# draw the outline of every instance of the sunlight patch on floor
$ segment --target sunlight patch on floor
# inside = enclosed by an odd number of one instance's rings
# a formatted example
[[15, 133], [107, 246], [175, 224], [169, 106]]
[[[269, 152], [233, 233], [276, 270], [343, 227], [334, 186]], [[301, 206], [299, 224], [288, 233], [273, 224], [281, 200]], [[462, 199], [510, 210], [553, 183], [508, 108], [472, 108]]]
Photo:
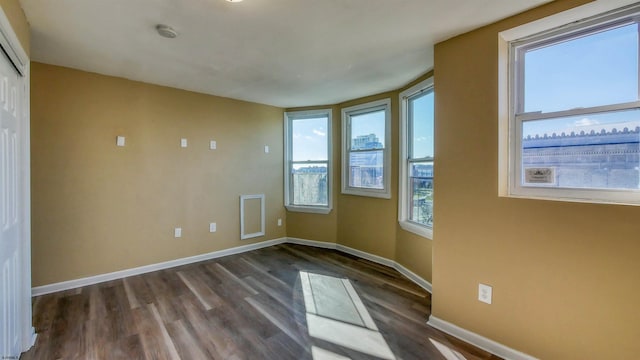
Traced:
[[434, 346], [435, 346], [438, 351], [443, 355], [446, 360], [466, 360], [466, 358], [459, 352], [435, 340], [431, 338], [429, 339]]
[[[305, 303], [307, 324], [310, 336], [336, 344], [357, 351], [384, 359], [392, 360], [396, 359], [384, 338], [358, 295], [349, 280], [301, 271], [300, 275]], [[329, 355], [341, 356], [317, 347], [318, 358], [314, 353], [314, 360], [332, 359]]]

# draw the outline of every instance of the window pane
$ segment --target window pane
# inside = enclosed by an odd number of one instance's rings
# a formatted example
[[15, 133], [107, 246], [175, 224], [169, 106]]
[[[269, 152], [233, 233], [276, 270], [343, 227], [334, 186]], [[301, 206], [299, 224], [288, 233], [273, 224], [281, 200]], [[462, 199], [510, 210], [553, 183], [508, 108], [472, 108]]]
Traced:
[[349, 186], [374, 189], [384, 189], [383, 178], [383, 150], [371, 150], [373, 151], [351, 152], [349, 159], [349, 169], [350, 173], [349, 180]]
[[528, 51], [525, 55], [524, 75], [525, 79], [524, 112], [542, 111], [548, 112], [634, 101], [638, 100], [638, 24], [631, 24], [571, 40]]
[[425, 158], [434, 156], [434, 131], [433, 127], [434, 121], [434, 93], [430, 91], [408, 99], [408, 110], [410, 133], [410, 158]]
[[293, 183], [293, 205], [328, 206], [327, 163], [322, 164], [315, 164], [311, 165], [305, 164], [294, 164], [292, 169]]
[[383, 110], [373, 112], [355, 115], [350, 116], [351, 124], [351, 137], [352, 141], [351, 146], [351, 150], [378, 149], [383, 149], [385, 145], [385, 111]]
[[599, 114], [551, 119], [528, 121], [522, 123], [523, 138], [522, 143], [522, 186], [562, 187], [567, 188], [617, 189], [639, 189], [640, 119], [640, 109]]
[[415, 162], [410, 163], [409, 190], [410, 200], [409, 204], [410, 210], [410, 215], [409, 220], [432, 227], [433, 223], [433, 162]]
[[327, 117], [318, 117], [320, 118], [298, 119], [292, 120], [292, 128], [291, 132], [292, 140], [292, 161], [323, 160], [328, 160], [327, 142], [327, 135], [328, 121]]

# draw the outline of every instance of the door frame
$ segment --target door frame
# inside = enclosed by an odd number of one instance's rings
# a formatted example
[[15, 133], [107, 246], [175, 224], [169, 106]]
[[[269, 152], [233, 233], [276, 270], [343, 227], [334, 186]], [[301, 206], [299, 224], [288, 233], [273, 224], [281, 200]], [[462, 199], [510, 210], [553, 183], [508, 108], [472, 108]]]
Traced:
[[22, 301], [19, 305], [20, 330], [19, 331], [21, 351], [26, 351], [34, 345], [36, 338], [35, 330], [32, 324], [31, 285], [31, 203], [30, 180], [30, 60], [11, 25], [3, 9], [0, 6], [0, 46], [19, 74], [18, 80], [22, 98], [21, 105], [22, 109], [18, 127], [20, 144], [19, 149], [20, 154], [19, 165], [19, 193], [21, 217], [20, 236], [21, 289]]

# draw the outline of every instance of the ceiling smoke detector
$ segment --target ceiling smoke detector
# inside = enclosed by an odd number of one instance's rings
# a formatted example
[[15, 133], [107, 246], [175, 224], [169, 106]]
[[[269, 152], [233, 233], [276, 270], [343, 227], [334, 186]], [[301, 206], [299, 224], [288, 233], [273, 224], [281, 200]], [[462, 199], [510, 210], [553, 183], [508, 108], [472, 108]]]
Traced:
[[177, 37], [178, 33], [170, 26], [163, 24], [159, 24], [155, 27], [159, 35], [166, 38], [173, 38]]

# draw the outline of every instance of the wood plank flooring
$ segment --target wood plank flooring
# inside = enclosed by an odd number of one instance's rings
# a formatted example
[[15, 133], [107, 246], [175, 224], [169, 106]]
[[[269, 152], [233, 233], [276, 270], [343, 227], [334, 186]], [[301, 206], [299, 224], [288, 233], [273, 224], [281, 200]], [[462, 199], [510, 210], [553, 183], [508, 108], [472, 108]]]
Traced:
[[351, 359], [378, 359], [356, 350], [310, 336], [307, 328], [305, 304], [299, 273], [301, 271], [349, 279], [394, 355], [398, 359], [447, 359], [431, 340], [437, 341], [446, 351], [455, 351], [470, 360], [499, 358], [444, 334], [426, 325], [430, 309], [430, 295], [393, 269], [332, 250], [286, 244], [244, 253], [38, 297], [33, 300], [34, 325], [38, 334], [37, 344], [20, 358], [24, 360], [48, 359], [313, 359], [312, 348], [318, 360], [325, 351]]

